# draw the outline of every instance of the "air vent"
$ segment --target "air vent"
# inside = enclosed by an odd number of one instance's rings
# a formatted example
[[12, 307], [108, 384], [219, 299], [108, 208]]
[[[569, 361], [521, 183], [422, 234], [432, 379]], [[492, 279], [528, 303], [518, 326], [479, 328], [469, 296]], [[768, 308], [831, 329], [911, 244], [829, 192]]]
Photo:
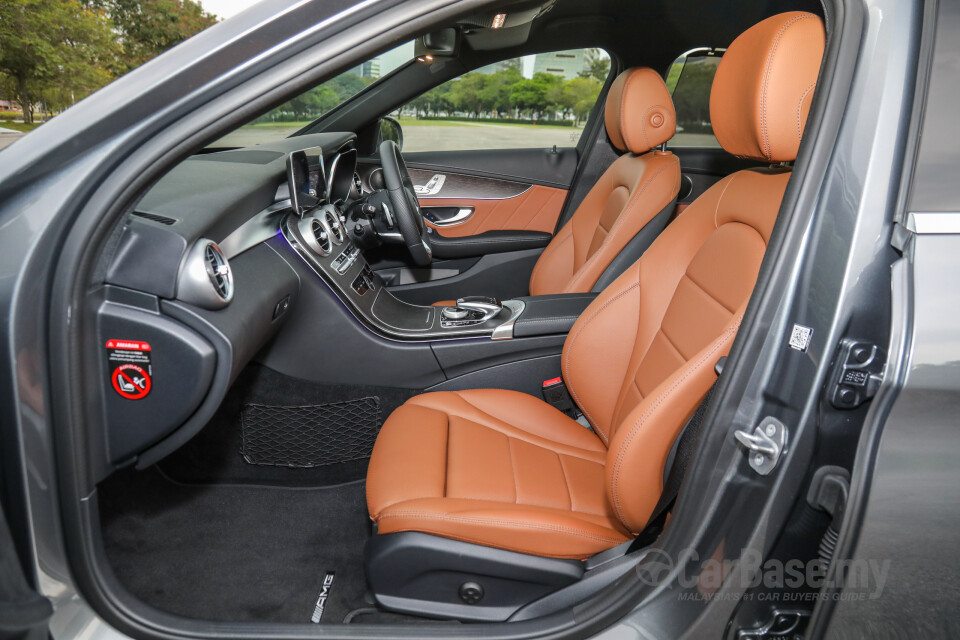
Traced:
[[205, 248], [205, 255], [208, 277], [220, 296], [224, 301], [229, 300], [232, 295], [232, 277], [231, 270], [224, 255], [218, 246], [213, 243], [208, 243]]
[[332, 241], [337, 245], [341, 245], [345, 238], [345, 231], [343, 227], [338, 214], [335, 209], [328, 208], [324, 212], [324, 217], [332, 234]]
[[178, 221], [175, 219], [160, 215], [138, 211], [133, 211], [132, 214], [133, 215], [149, 220], [166, 225], [173, 225]]
[[220, 309], [232, 300], [234, 287], [230, 265], [219, 246], [209, 239], [200, 239], [191, 248], [185, 259], [178, 278], [177, 298], [182, 301], [209, 309]]
[[312, 223], [311, 229], [318, 245], [320, 246], [325, 253], [329, 253], [331, 251], [332, 247], [330, 235], [327, 229], [321, 221], [315, 219]]

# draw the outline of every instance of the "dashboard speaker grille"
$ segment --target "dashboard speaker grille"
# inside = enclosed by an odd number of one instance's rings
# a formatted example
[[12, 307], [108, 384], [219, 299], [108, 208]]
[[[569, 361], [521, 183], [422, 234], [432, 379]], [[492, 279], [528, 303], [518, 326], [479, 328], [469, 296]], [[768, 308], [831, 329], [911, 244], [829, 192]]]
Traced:
[[369, 458], [381, 421], [381, 400], [376, 395], [347, 401], [320, 405], [287, 407], [258, 404], [244, 404], [241, 413], [241, 455], [246, 462], [253, 465], [268, 465], [301, 468], [322, 466]]
[[176, 224], [177, 220], [172, 218], [156, 214], [138, 211], [133, 211], [132, 215], [156, 222], [170, 226]]

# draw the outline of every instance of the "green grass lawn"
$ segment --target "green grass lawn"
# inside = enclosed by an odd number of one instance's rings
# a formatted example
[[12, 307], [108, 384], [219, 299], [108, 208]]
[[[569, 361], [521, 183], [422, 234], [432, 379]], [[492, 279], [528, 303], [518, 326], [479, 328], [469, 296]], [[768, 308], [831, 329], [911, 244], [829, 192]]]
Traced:
[[[569, 127], [553, 125], [537, 125], [522, 123], [511, 123], [477, 122], [469, 119], [457, 120], [436, 120], [409, 118], [399, 118], [401, 127], [426, 126], [461, 127], [465, 125], [475, 125], [498, 126], [537, 129], [558, 129], [574, 131], [579, 130], [579, 127]], [[293, 122], [265, 122], [246, 125], [247, 127], [262, 128], [277, 128], [294, 129], [301, 128], [311, 123], [311, 121]]]
[[43, 123], [36, 122], [32, 124], [28, 124], [20, 122], [14, 122], [7, 120], [0, 120], [0, 128], [10, 129], [22, 132], [27, 132], [31, 131]]
[[470, 119], [456, 120], [438, 120], [407, 118], [400, 118], [398, 120], [402, 127], [415, 126], [463, 126], [464, 124], [480, 126], [483, 125], [538, 129], [561, 129], [574, 131], [580, 127], [573, 127], [554, 125], [535, 125], [531, 123], [516, 123], [480, 121], [475, 121]]

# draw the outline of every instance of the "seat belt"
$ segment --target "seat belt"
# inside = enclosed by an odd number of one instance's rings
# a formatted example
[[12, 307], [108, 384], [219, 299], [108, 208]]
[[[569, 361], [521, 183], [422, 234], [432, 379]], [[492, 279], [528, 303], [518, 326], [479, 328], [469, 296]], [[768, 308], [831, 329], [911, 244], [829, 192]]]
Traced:
[[[669, 513], [677, 497], [681, 484], [692, 461], [701, 438], [702, 425], [717, 384], [715, 381], [692, 416], [683, 428], [678, 438], [673, 462], [664, 484], [664, 488], [644, 530], [639, 534], [631, 546], [631, 550], [647, 546], [656, 540], [662, 531]], [[719, 359], [715, 366], [719, 378], [726, 360], [726, 356]]]

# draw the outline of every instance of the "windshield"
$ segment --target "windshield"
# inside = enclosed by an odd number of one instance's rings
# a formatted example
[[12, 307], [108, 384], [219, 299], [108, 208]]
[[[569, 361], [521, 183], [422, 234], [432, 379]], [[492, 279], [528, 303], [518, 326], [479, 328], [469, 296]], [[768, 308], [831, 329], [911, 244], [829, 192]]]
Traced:
[[414, 42], [410, 41], [373, 58], [309, 90], [237, 129], [211, 144], [208, 148], [223, 148], [246, 147], [286, 138], [351, 98], [367, 87], [413, 59], [414, 55]]

